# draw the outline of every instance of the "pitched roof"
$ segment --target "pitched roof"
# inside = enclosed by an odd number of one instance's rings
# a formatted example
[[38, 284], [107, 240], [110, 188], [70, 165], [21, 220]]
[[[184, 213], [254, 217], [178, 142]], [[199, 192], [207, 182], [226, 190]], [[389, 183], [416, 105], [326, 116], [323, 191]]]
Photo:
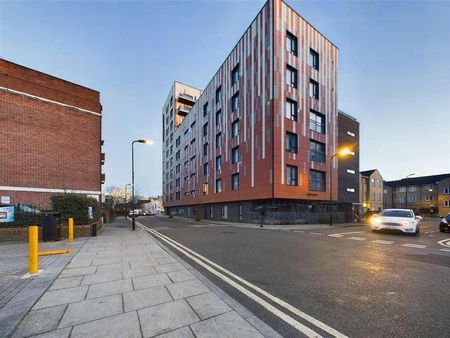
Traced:
[[392, 181], [385, 181], [384, 184], [387, 185], [391, 187], [395, 187], [409, 185], [419, 185], [434, 184], [444, 179], [449, 178], [450, 178], [450, 173], [446, 173], [448, 174], [443, 174], [427, 176], [417, 177], [411, 177], [407, 179], [404, 179]]
[[368, 177], [374, 173], [377, 169], [371, 169], [373, 170], [360, 171], [360, 174], [363, 176]]

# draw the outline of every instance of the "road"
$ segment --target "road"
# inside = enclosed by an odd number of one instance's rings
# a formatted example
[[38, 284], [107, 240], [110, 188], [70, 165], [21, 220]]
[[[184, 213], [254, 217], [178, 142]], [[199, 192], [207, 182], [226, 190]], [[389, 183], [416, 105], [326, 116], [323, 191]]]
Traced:
[[[190, 258], [163, 240], [168, 247], [285, 337], [300, 337], [310, 335], [305, 327], [324, 337], [338, 336], [359, 337], [441, 337], [449, 335], [450, 321], [450, 246], [450, 234], [439, 233], [435, 220], [422, 222], [421, 234], [417, 236], [387, 233], [372, 233], [367, 226], [345, 227], [340, 226], [309, 230], [273, 230], [248, 228], [199, 223], [177, 218], [160, 217], [140, 217], [139, 221], [156, 235], [164, 235], [234, 274], [232, 280], [261, 298], [253, 298], [214, 273], [203, 264]], [[251, 283], [246, 286], [239, 278]], [[257, 292], [259, 287], [268, 294]]]

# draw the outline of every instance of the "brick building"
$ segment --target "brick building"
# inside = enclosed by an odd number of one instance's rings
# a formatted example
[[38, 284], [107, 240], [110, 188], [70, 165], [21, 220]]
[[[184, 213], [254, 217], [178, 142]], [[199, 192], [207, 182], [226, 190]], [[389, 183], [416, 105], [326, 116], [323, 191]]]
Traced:
[[99, 92], [28, 68], [5, 60], [0, 59], [0, 188], [1, 203], [21, 203], [31, 204], [41, 207], [48, 207], [51, 194], [68, 192], [100, 197], [103, 180], [102, 167], [105, 158], [102, 152], [101, 125], [102, 111]]
[[450, 211], [450, 173], [446, 174], [417, 177], [412, 177], [405, 179], [384, 182], [384, 204], [385, 208], [406, 208], [413, 209], [416, 213], [425, 215], [442, 216], [447, 215]]
[[[262, 205], [289, 205], [289, 211], [295, 204], [295, 210], [319, 208], [319, 203], [330, 201], [330, 161], [337, 148], [337, 74], [338, 48], [281, 0], [268, 0], [204, 90], [188, 89], [197, 92], [197, 98], [191, 102], [192, 107], [180, 119], [173, 105], [183, 98], [172, 88], [162, 111], [164, 124], [163, 133], [165, 140], [163, 146], [163, 189], [164, 205], [167, 211], [190, 216], [196, 212], [206, 218], [238, 220], [253, 220], [253, 210]], [[332, 200], [336, 201], [338, 196], [338, 182], [337, 161], [335, 157], [332, 164], [333, 194]]]
[[363, 204], [365, 211], [378, 211], [384, 209], [383, 200], [383, 179], [381, 175], [377, 169], [371, 169], [373, 170], [360, 171], [360, 199]]

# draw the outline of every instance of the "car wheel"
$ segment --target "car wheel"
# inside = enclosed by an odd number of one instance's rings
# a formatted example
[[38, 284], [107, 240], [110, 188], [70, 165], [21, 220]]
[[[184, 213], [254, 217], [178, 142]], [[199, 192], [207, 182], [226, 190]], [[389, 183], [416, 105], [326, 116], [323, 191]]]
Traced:
[[417, 225], [416, 230], [414, 234], [415, 236], [419, 235], [420, 231], [420, 227], [418, 226]]

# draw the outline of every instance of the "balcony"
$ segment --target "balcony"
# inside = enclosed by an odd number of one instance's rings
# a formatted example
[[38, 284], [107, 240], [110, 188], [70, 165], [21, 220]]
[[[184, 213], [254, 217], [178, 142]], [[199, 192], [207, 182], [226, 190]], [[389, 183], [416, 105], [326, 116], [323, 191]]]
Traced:
[[177, 109], [177, 114], [184, 117], [185, 116], [188, 114], [192, 107], [187, 105], [180, 105]]
[[101, 153], [101, 164], [104, 165], [105, 161], [105, 153]]
[[184, 103], [192, 105], [196, 102], [197, 98], [194, 96], [190, 95], [186, 93], [179, 93], [178, 100], [180, 103]]
[[105, 182], [105, 173], [101, 173], [101, 184], [104, 184]]

